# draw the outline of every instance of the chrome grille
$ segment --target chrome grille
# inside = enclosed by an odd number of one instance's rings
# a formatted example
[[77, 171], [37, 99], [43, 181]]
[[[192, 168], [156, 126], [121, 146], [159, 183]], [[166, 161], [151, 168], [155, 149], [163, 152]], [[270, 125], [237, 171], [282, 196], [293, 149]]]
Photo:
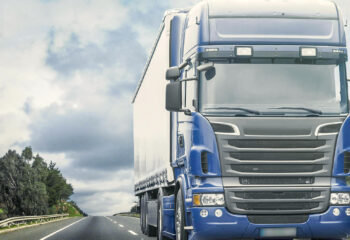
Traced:
[[292, 139], [286, 139], [283, 137], [274, 136], [269, 138], [260, 137], [255, 139], [250, 137], [227, 135], [219, 134], [217, 137], [219, 145], [221, 161], [223, 165], [223, 175], [228, 176], [247, 176], [251, 175], [258, 176], [271, 176], [272, 173], [275, 176], [286, 176], [293, 175], [304, 176], [329, 175], [331, 171], [335, 140], [334, 136], [322, 139], [316, 139], [316, 137], [306, 139], [301, 137]]
[[281, 215], [306, 214], [324, 212], [328, 206], [330, 190], [330, 182], [332, 171], [334, 151], [337, 135], [333, 134], [316, 136], [315, 134], [317, 127], [328, 122], [342, 122], [344, 119], [334, 118], [295, 118], [277, 117], [265, 118], [253, 117], [249, 118], [239, 117], [223, 118], [214, 117], [207, 119], [211, 122], [236, 126], [238, 134], [226, 133], [221, 131], [216, 133], [223, 178], [225, 196], [228, 210], [235, 214], [260, 215]]
[[325, 140], [277, 140], [265, 139], [253, 140], [255, 139], [244, 140], [230, 139], [232, 140], [228, 140], [228, 144], [231, 146], [239, 148], [288, 148], [286, 149], [293, 148], [315, 148], [323, 146], [327, 143]]
[[325, 188], [309, 189], [311, 188], [277, 188], [268, 188], [230, 189], [225, 189], [226, 200], [228, 209], [232, 212], [242, 214], [291, 214], [314, 213], [325, 211], [328, 207], [329, 189]]

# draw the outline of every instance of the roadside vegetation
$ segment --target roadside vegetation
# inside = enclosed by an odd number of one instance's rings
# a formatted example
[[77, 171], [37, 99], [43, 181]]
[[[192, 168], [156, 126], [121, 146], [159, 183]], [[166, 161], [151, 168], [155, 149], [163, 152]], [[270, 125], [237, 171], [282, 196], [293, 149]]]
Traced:
[[114, 214], [113, 216], [118, 216], [116, 215], [122, 216], [126, 216], [140, 218], [140, 210], [138, 205], [136, 201], [132, 207], [131, 206], [130, 212], [122, 212]]
[[0, 220], [9, 217], [31, 215], [41, 215], [61, 213], [68, 213], [73, 216], [78, 216], [85, 215], [73, 201], [67, 202], [69, 198], [73, 193], [73, 189], [72, 185], [68, 183], [60, 171], [52, 161], [48, 165], [39, 154], [34, 157], [31, 147], [27, 147], [19, 154], [13, 150], [9, 150], [4, 156], [0, 158]]

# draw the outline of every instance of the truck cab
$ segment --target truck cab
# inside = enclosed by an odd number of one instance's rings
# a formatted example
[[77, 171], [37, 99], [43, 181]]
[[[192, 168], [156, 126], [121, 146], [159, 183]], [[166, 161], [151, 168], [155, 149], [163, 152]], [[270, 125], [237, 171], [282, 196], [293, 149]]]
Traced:
[[346, 67], [347, 57], [346, 41], [342, 17], [336, 4], [330, 1], [276, 0], [207, 0], [199, 3], [190, 9], [170, 11], [165, 15], [164, 22], [168, 24], [169, 48], [169, 67], [164, 74], [168, 81], [165, 88], [165, 107], [170, 113], [170, 158], [168, 162], [171, 168], [167, 183], [148, 189], [135, 191], [140, 195], [147, 191], [149, 196], [143, 205], [150, 209], [157, 204], [158, 214], [153, 214], [153, 226], [158, 228], [158, 235], [179, 239], [195, 239], [318, 238], [344, 238], [350, 235], [350, 128], [348, 90]]

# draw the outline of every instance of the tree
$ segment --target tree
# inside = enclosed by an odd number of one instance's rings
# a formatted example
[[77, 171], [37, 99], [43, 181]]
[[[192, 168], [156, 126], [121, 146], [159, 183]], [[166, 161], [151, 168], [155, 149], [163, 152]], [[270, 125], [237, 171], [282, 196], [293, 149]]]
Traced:
[[50, 162], [48, 169], [48, 174], [46, 182], [47, 190], [49, 197], [49, 205], [51, 206], [57, 203], [58, 201], [63, 200], [67, 200], [73, 193], [73, 187], [69, 184], [67, 184], [66, 180], [62, 175], [59, 169], [57, 167], [56, 169], [56, 164], [52, 162]]
[[29, 147], [27, 147], [22, 151], [22, 155], [21, 155], [25, 160], [29, 161], [33, 158], [33, 154], [32, 149], [29, 145]]
[[35, 175], [38, 176], [39, 180], [45, 183], [46, 180], [49, 172], [47, 164], [42, 157], [37, 154], [34, 158], [34, 160], [32, 164], [32, 167], [34, 170]]
[[5, 156], [0, 159], [0, 188], [1, 192], [0, 197], [0, 201], [10, 216], [14, 214], [14, 215], [18, 213], [17, 208], [18, 204], [17, 197], [18, 194], [17, 191], [19, 183], [18, 182], [18, 176], [19, 176], [17, 163], [19, 159], [18, 155], [15, 151], [9, 150], [5, 155]]
[[[48, 209], [56, 204], [61, 200], [67, 200], [73, 193], [73, 189], [72, 185], [67, 183], [66, 179], [62, 175], [60, 171], [52, 161], [48, 166], [42, 157], [38, 154], [33, 158], [32, 150], [31, 147], [26, 147], [20, 156], [16, 151], [10, 150], [0, 159], [0, 210], [1, 208], [0, 218], [3, 218], [5, 214], [8, 217], [22, 215], [35, 215], [46, 214], [50, 211]], [[31, 159], [35, 160], [30, 164]]]

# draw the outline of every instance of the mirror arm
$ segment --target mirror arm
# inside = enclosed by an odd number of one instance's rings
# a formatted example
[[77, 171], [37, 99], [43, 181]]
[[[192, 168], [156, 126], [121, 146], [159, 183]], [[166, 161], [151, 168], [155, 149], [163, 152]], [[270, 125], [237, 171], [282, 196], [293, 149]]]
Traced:
[[[196, 81], [200, 80], [196, 77], [192, 78], [187, 78], [179, 80], [179, 81], [183, 82], [188, 81]], [[181, 110], [180, 111], [180, 112], [184, 112], [184, 114], [190, 116], [192, 112], [191, 111], [190, 109], [183, 109]]]
[[186, 115], [190, 116], [192, 112], [191, 111], [190, 109], [182, 109], [178, 111], [181, 112], [182, 112]]
[[191, 60], [189, 57], [188, 59], [187, 59], [177, 67], [179, 67], [179, 69], [181, 69], [187, 66], [187, 64], [188, 66]]
[[198, 81], [198, 78], [196, 77], [192, 78], [188, 78], [178, 80], [182, 82], [187, 81]]

